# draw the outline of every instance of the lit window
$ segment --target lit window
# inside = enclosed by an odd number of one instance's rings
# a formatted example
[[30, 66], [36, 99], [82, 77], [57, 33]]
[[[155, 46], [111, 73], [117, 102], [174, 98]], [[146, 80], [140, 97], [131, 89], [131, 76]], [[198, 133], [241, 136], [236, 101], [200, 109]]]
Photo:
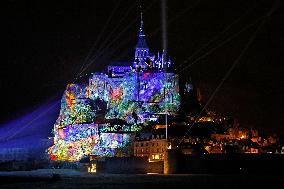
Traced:
[[96, 164], [92, 163], [94, 164], [90, 164], [92, 165], [88, 168], [88, 172], [96, 172]]

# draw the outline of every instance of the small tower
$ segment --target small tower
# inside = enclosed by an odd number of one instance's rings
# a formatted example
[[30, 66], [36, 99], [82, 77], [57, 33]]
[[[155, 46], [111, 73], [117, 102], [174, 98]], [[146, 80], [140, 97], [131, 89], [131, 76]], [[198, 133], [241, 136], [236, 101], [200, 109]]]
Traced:
[[136, 44], [135, 57], [134, 63], [133, 65], [135, 69], [139, 66], [143, 69], [148, 67], [147, 62], [146, 64], [146, 59], [149, 58], [149, 49], [146, 40], [143, 28], [143, 13], [141, 12], [140, 14], [141, 16], [139, 32], [137, 46]]

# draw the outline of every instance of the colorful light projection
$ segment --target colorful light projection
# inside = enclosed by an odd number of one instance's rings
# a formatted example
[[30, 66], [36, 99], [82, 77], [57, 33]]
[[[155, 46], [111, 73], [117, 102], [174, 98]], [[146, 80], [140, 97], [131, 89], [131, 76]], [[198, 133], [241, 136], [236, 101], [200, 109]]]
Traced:
[[78, 124], [74, 125], [69, 125], [63, 128], [55, 128], [55, 135], [54, 139], [55, 145], [54, 145], [48, 149], [48, 151], [52, 160], [76, 161], [77, 161], [81, 159], [81, 158], [90, 154], [97, 143], [99, 138], [98, 131], [98, 125], [96, 124]]
[[130, 142], [131, 136], [130, 134], [111, 133], [102, 133], [100, 139], [97, 146], [96, 144], [95, 146], [92, 153], [94, 155], [102, 156], [106, 156], [110, 157], [118, 155], [122, 150], [123, 152], [124, 147]]
[[109, 77], [104, 74], [100, 74], [92, 75], [89, 80], [89, 85], [85, 86], [81, 86], [74, 84], [68, 85], [61, 102], [61, 107], [60, 114], [54, 126], [54, 145], [48, 149], [48, 151], [52, 160], [77, 161], [83, 157], [92, 154], [100, 156], [114, 156], [128, 147], [132, 135], [128, 133], [115, 133], [115, 131], [109, 131], [110, 125], [106, 124], [100, 129], [95, 123], [99, 113], [105, 119], [114, 119], [123, 120], [132, 127], [123, 127], [122, 132], [128, 132], [139, 131], [142, 129], [141, 125], [147, 120], [151, 119], [152, 115], [167, 112], [177, 112], [180, 105], [180, 100], [178, 82], [178, 77], [175, 73], [160, 72], [148, 72], [146, 71], [138, 73], [132, 70], [125, 73], [124, 77], [116, 78]]
[[59, 128], [61, 127], [65, 127], [66, 125], [84, 123], [92, 123], [95, 116], [95, 112], [90, 101], [88, 97], [88, 87], [80, 87], [79, 85], [73, 84], [69, 84], [66, 89], [61, 101], [61, 107], [59, 116], [55, 124], [55, 126]]
[[114, 132], [109, 130], [106, 130], [106, 128], [111, 128], [107, 125], [104, 125], [99, 128], [98, 124], [78, 124], [74, 125], [69, 125], [64, 128], [58, 128], [55, 137], [56, 144], [48, 149], [48, 151], [52, 160], [75, 161], [79, 161], [83, 157], [92, 154], [100, 156], [112, 156], [116, 155], [120, 152], [125, 151], [124, 149], [125, 145], [129, 144], [131, 138], [131, 134], [121, 133], [103, 133], [106, 132]]
[[90, 78], [89, 85], [91, 99], [99, 98], [104, 100], [107, 103], [108, 111], [105, 117], [109, 119], [117, 118], [125, 120], [129, 123], [136, 124], [134, 113], [138, 115], [137, 123], [142, 123], [152, 114], [167, 112], [175, 112], [179, 109], [180, 103], [180, 99], [178, 83], [178, 77], [175, 73], [157, 72], [146, 72], [137, 74], [136, 72], [128, 72], [123, 78], [110, 78], [106, 75], [94, 75]]

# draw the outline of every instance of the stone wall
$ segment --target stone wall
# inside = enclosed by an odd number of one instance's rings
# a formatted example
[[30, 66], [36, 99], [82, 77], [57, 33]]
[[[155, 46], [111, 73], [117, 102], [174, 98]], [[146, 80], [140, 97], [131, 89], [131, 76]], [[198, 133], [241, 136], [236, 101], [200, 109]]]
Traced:
[[163, 162], [148, 162], [148, 158], [136, 157], [107, 157], [109, 158], [105, 158], [102, 160], [97, 160], [96, 162], [97, 172], [100, 173], [125, 174], [136, 174], [157, 173], [163, 173]]
[[284, 174], [283, 169], [284, 171], [284, 156], [280, 154], [216, 154], [194, 155], [188, 155], [182, 154], [177, 151], [169, 151], [166, 156], [170, 157], [165, 159], [165, 173], [200, 173], [227, 174], [238, 174], [242, 173], [249, 174]]

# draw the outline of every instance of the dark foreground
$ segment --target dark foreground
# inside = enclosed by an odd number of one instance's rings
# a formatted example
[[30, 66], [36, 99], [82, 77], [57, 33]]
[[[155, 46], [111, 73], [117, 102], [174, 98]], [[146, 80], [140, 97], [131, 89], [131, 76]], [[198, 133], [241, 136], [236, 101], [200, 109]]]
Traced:
[[0, 172], [0, 189], [9, 188], [58, 188], [62, 189], [67, 188], [94, 188], [98, 189], [103, 188], [107, 189], [112, 188], [118, 189], [123, 188], [148, 188], [169, 188], [173, 189], [178, 188], [254, 188], [283, 188], [284, 184], [284, 176], [272, 175], [242, 175], [238, 174], [233, 175], [191, 174], [165, 175], [151, 174], [153, 175], [141, 175], [113, 174], [92, 174], [79, 172], [72, 170], [41, 170], [29, 172], [27, 171], [17, 172]]

